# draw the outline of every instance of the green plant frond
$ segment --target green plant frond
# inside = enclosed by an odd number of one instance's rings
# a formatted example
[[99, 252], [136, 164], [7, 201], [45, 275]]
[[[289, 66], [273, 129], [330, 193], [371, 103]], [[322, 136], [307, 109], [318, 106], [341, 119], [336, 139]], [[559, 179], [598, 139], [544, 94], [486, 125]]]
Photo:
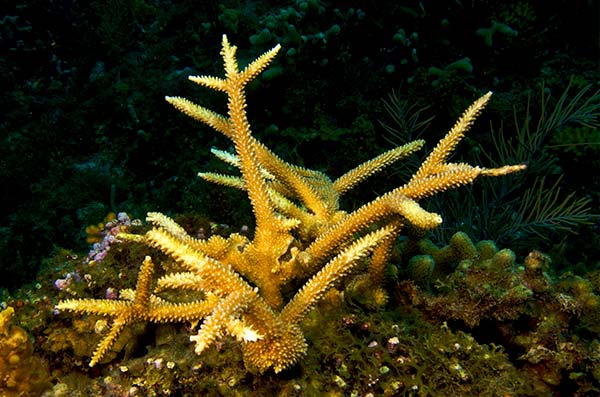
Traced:
[[395, 126], [392, 126], [380, 120], [379, 123], [385, 130], [391, 134], [392, 138], [385, 138], [390, 142], [397, 146], [408, 142], [420, 136], [424, 130], [428, 127], [435, 116], [431, 116], [425, 119], [421, 119], [422, 114], [428, 110], [431, 106], [422, 106], [417, 103], [409, 103], [408, 98], [403, 98], [394, 89], [389, 95], [387, 100], [385, 99], [382, 100], [384, 108], [391, 118]]
[[[563, 128], [567, 124], [573, 123], [589, 127], [596, 128], [600, 126], [600, 90], [595, 91], [592, 95], [586, 95], [592, 86], [591, 84], [584, 87], [573, 96], [573, 98], [569, 99], [569, 90], [571, 86], [571, 81], [559, 98], [556, 104], [548, 116], [543, 122], [543, 126], [547, 132]], [[545, 111], [541, 115], [545, 117]]]
[[586, 86], [570, 97], [571, 83], [569, 83], [552, 108], [547, 107], [552, 97], [545, 93], [545, 87], [541, 87], [539, 116], [535, 122], [532, 113], [531, 94], [528, 99], [522, 116], [515, 107], [513, 114], [513, 129], [512, 133], [507, 132], [504, 123], [496, 130], [491, 126], [494, 149], [492, 154], [482, 150], [483, 155], [491, 161], [494, 159], [501, 164], [527, 162], [530, 172], [543, 174], [543, 170], [548, 168], [550, 157], [546, 150], [548, 141], [551, 136], [568, 126], [585, 126], [591, 128], [600, 128], [600, 89], [590, 94], [592, 84]]
[[521, 193], [513, 193], [516, 189], [514, 183], [496, 183], [486, 180], [478, 187], [469, 186], [466, 194], [449, 193], [437, 200], [431, 200], [432, 211], [445, 211], [444, 224], [434, 232], [433, 239], [439, 242], [446, 242], [449, 237], [457, 231], [463, 231], [476, 239], [490, 239], [503, 244], [510, 244], [513, 248], [530, 246], [533, 240], [548, 241], [558, 233], [564, 232], [575, 235], [578, 226], [592, 224], [600, 215], [593, 213], [590, 207], [590, 199], [576, 197], [575, 193], [564, 195], [560, 187], [561, 177], [549, 187], [544, 177], [537, 177], [530, 188]]
[[579, 153], [583, 150], [597, 150], [597, 146], [600, 145], [600, 128], [593, 127], [579, 126], [580, 127], [569, 128], [565, 128], [558, 133], [553, 135], [551, 143], [547, 148], [560, 149], [566, 151], [574, 151]]
[[584, 224], [590, 224], [598, 215], [592, 213], [589, 204], [591, 200], [587, 198], [576, 198], [574, 192], [565, 196], [561, 194], [560, 183], [561, 177], [549, 189], [545, 185], [545, 178], [536, 178], [533, 186], [525, 191], [522, 197], [520, 206], [517, 210], [515, 220], [512, 225], [513, 229], [535, 234], [545, 239], [548, 235], [547, 231], [564, 231], [573, 233], [576, 226]]

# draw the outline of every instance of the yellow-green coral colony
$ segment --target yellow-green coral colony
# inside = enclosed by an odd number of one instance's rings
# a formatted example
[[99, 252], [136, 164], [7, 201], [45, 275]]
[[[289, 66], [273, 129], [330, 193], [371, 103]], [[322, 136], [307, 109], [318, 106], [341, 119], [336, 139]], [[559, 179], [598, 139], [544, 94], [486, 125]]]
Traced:
[[434, 258], [430, 255], [415, 255], [409, 260], [408, 267], [409, 277], [418, 283], [428, 281], [431, 277], [435, 268], [435, 262]]
[[425, 254], [431, 255], [435, 262], [438, 264], [453, 262], [460, 260], [473, 258], [478, 254], [475, 246], [466, 233], [462, 232], [457, 232], [451, 237], [448, 245], [441, 248], [436, 247], [430, 240], [422, 240], [419, 244], [420, 250]]
[[15, 310], [10, 306], [0, 312], [0, 395], [4, 397], [33, 396], [41, 395], [50, 385], [50, 374], [45, 363], [33, 355], [34, 348], [32, 340], [24, 329], [11, 323]]
[[[296, 363], [308, 350], [300, 323], [333, 286], [364, 264], [364, 282], [370, 284], [381, 302], [385, 302], [381, 282], [395, 239], [406, 225], [425, 230], [437, 227], [442, 221], [441, 216], [427, 211], [418, 204], [419, 200], [449, 189], [472, 183], [478, 176], [499, 176], [525, 169], [523, 164], [489, 169], [462, 163], [447, 163], [448, 157], [489, 100], [492, 93], [486, 93], [471, 105], [429, 155], [409, 181], [351, 212], [339, 208], [340, 197], [371, 175], [421, 148], [425, 142], [418, 140], [388, 151], [333, 180], [321, 172], [289, 164], [269, 150], [252, 134], [246, 111], [245, 86], [264, 70], [280, 49], [279, 44], [240, 70], [236, 57], [236, 48], [223, 36], [221, 53], [226, 77], [194, 76], [189, 80], [227, 95], [227, 113], [223, 115], [180, 97], [167, 97], [167, 101], [180, 111], [208, 125], [232, 141], [236, 153], [214, 151], [217, 156], [239, 169], [240, 175], [224, 175], [207, 172], [199, 174], [204, 180], [246, 191], [252, 206], [256, 226], [253, 238], [235, 233], [226, 238], [217, 236], [202, 240], [191, 237], [174, 221], [161, 213], [149, 213], [147, 219], [154, 227], [144, 235], [120, 235], [120, 237], [157, 248], [175, 260], [180, 267], [155, 280], [153, 259], [148, 257], [143, 261], [135, 290], [122, 290], [119, 299], [71, 299], [60, 302], [56, 308], [82, 314], [92, 314], [110, 317], [113, 321], [93, 355], [90, 366], [99, 363], [124, 329], [136, 322], [187, 322], [200, 325], [190, 339], [195, 345], [195, 352], [200, 354], [225, 335], [240, 341], [246, 366], [261, 373], [269, 369], [279, 372]], [[170, 290], [194, 291], [200, 296], [196, 301], [169, 301], [161, 292]], [[303, 285], [290, 295], [288, 291], [295, 285]]]

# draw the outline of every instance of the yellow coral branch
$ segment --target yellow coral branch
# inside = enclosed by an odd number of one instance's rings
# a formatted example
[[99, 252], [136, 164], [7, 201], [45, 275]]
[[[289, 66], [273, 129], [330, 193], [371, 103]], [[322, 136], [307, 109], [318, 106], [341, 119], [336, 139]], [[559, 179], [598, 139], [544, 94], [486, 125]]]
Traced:
[[464, 112], [452, 128], [444, 138], [438, 142], [436, 146], [411, 179], [411, 180], [420, 179], [430, 174], [434, 173], [437, 166], [444, 163], [450, 154], [463, 137], [488, 102], [492, 94], [491, 90], [479, 98], [470, 106]]
[[217, 113], [196, 104], [184, 98], [178, 97], [166, 96], [165, 100], [175, 107], [176, 109], [189, 116], [211, 127], [229, 137], [231, 136], [232, 132], [231, 126], [227, 118]]
[[367, 178], [398, 160], [407, 156], [408, 156], [421, 148], [426, 143], [422, 140], [417, 140], [407, 144], [390, 150], [362, 164], [343, 175], [333, 183], [333, 188], [340, 194], [352, 189], [356, 185]]
[[351, 245], [343, 250], [318, 272], [314, 277], [310, 279], [294, 297], [284, 308], [281, 313], [281, 320], [285, 323], [298, 324], [332, 285], [336, 281], [350, 272], [360, 259], [366, 256], [378, 245], [383, 243], [394, 231], [394, 226], [386, 226], [376, 231], [363, 236]]

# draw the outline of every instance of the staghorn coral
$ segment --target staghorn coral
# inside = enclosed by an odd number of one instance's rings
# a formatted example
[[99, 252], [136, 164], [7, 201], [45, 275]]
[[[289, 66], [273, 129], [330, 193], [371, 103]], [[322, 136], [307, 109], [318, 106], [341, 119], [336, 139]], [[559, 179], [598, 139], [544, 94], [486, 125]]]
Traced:
[[[196, 334], [189, 338], [195, 343], [195, 352], [200, 354], [224, 336], [232, 336], [241, 343], [245, 363], [251, 369], [263, 372], [271, 368], [277, 373], [295, 364], [308, 350], [300, 323], [334, 286], [359, 266], [367, 262], [365, 280], [377, 294], [379, 302], [385, 302], [380, 283], [396, 237], [405, 225], [424, 230], [435, 228], [442, 222], [441, 215], [425, 211], [416, 201], [443, 191], [470, 183], [480, 176], [499, 176], [525, 169], [524, 164], [488, 169], [463, 163], [447, 163], [448, 157], [490, 98], [491, 93], [485, 94], [470, 106], [450, 131], [438, 144], [408, 182], [349, 213], [339, 208], [339, 198], [366, 178], [420, 148], [425, 142], [418, 140], [388, 151], [350, 171], [333, 181], [323, 173], [288, 164], [274, 154], [252, 135], [245, 110], [245, 86], [263, 71], [281, 47], [274, 47], [240, 70], [236, 58], [236, 48], [223, 36], [221, 55], [224, 61], [225, 77], [201, 76], [190, 77], [191, 81], [227, 94], [229, 112], [224, 116], [179, 97], [167, 97], [167, 101], [184, 113], [210, 126], [233, 141], [235, 154], [214, 150], [215, 155], [239, 169], [241, 176], [200, 173], [202, 179], [243, 190], [248, 194], [254, 212], [256, 228], [252, 239], [237, 233], [228, 237], [214, 236], [208, 239], [195, 239], [173, 220], [161, 213], [149, 213], [147, 220], [155, 226], [144, 235], [119, 234], [121, 238], [155, 247], [177, 261], [177, 266], [169, 265], [167, 274], [155, 281], [153, 259], [146, 255], [142, 265], [135, 290], [121, 290], [120, 299], [68, 299], [59, 303], [56, 309], [113, 317], [110, 328], [92, 356], [90, 366], [97, 364], [111, 348], [124, 328], [136, 322], [202, 322]], [[187, 291], [197, 299], [182, 301], [167, 299], [168, 291]], [[292, 297], [285, 291], [296, 290]]]

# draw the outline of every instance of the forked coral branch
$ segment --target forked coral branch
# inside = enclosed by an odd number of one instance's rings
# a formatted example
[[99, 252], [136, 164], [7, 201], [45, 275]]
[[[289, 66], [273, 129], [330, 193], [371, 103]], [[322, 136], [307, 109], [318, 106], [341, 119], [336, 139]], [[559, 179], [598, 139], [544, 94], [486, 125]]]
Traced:
[[[201, 172], [201, 177], [209, 181], [244, 190], [249, 196], [256, 220], [255, 234], [252, 239], [235, 233], [226, 238], [217, 235], [204, 240], [191, 237], [172, 219], [160, 213], [149, 213], [147, 220], [155, 226], [143, 236], [120, 235], [124, 238], [152, 246], [170, 256], [180, 267], [153, 282], [153, 262], [147, 257], [140, 271], [136, 291], [125, 292], [119, 300], [84, 299], [63, 301], [56, 306], [60, 310], [114, 317], [113, 325], [94, 353], [89, 366], [99, 363], [124, 327], [135, 321], [201, 323], [197, 333], [190, 337], [199, 355], [226, 334], [241, 342], [247, 366], [260, 372], [272, 369], [277, 373], [295, 364], [306, 351], [307, 347], [300, 323], [329, 290], [360, 268], [367, 273], [367, 281], [381, 291], [382, 273], [396, 238], [406, 224], [423, 229], [435, 229], [442, 221], [441, 216], [427, 211], [419, 205], [418, 200], [446, 190], [470, 183], [480, 176], [496, 176], [523, 170], [523, 165], [487, 169], [462, 163], [448, 163], [447, 158], [490, 98], [491, 93], [485, 94], [469, 107], [451, 130], [438, 144], [412, 178], [406, 183], [349, 213], [339, 208], [339, 197], [366, 178], [422, 147], [424, 141], [418, 140], [389, 151], [351, 170], [335, 181], [320, 172], [289, 164], [274, 154], [252, 135], [246, 112], [245, 86], [267, 67], [279, 50], [277, 45], [239, 71], [235, 49], [223, 35], [221, 54], [224, 62], [225, 78], [209, 76], [189, 77], [192, 81], [227, 94], [227, 116], [208, 110], [184, 98], [167, 96], [167, 101], [180, 111], [206, 124], [233, 141], [235, 154], [213, 151], [218, 157], [239, 168], [241, 177]], [[168, 301], [160, 295], [168, 289], [195, 291], [201, 296], [197, 301], [181, 303]], [[291, 297], [282, 292], [303, 283]], [[364, 266], [370, 256], [371, 264]]]

